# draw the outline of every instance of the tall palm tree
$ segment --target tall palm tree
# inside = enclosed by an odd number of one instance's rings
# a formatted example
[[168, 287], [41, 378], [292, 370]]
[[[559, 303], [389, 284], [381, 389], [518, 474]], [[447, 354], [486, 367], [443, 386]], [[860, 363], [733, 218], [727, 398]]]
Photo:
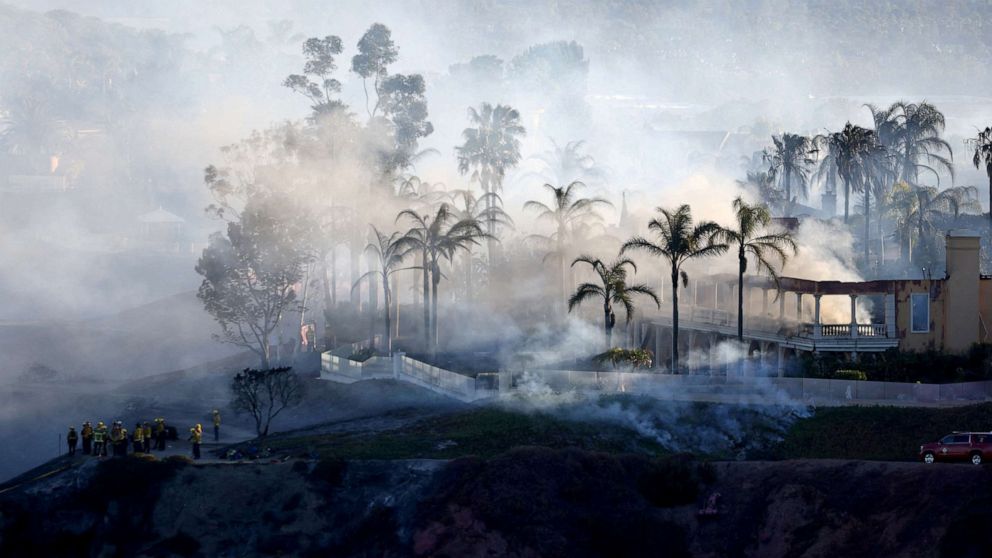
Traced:
[[773, 178], [778, 178], [782, 183], [786, 201], [785, 214], [790, 216], [793, 201], [792, 186], [794, 182], [804, 200], [808, 198], [808, 186], [810, 169], [814, 165], [818, 150], [816, 143], [811, 138], [797, 134], [785, 133], [780, 136], [772, 136], [773, 149], [763, 151], [763, 159], [770, 164], [769, 173]]
[[33, 96], [24, 96], [13, 100], [8, 104], [7, 111], [0, 120], [0, 145], [8, 153], [25, 157], [32, 172], [52, 170], [53, 163], [72, 139], [73, 132], [66, 123], [54, 115], [54, 109], [49, 102]]
[[798, 250], [796, 242], [788, 231], [762, 234], [771, 223], [771, 215], [766, 205], [747, 204], [739, 197], [732, 201], [735, 218], [734, 228], [724, 228], [721, 233], [723, 241], [737, 250], [738, 260], [738, 314], [737, 318], [738, 340], [743, 342], [744, 300], [744, 276], [748, 269], [748, 256], [754, 260], [758, 272], [764, 271], [768, 273], [778, 286], [778, 272], [769, 257], [774, 257], [779, 260], [780, 266], [784, 266], [789, 256], [788, 251], [795, 255]]
[[974, 149], [972, 161], [976, 169], [980, 169], [982, 164], [984, 163], [989, 182], [990, 208], [989, 214], [990, 224], [992, 228], [992, 127], [987, 127], [980, 131], [976, 137], [969, 140]]
[[899, 154], [899, 162], [900, 178], [911, 184], [919, 184], [919, 171], [924, 170], [933, 173], [939, 186], [940, 172], [945, 172], [954, 179], [953, 152], [949, 144], [939, 136], [945, 127], [945, 116], [933, 105], [924, 101], [918, 104], [899, 102], [894, 104], [901, 112], [893, 117], [896, 121], [895, 142], [890, 147]]
[[688, 285], [689, 276], [681, 267], [689, 260], [719, 255], [727, 251], [730, 246], [720, 241], [721, 228], [717, 223], [710, 221], [694, 223], [689, 205], [684, 204], [673, 211], [662, 207], [657, 208], [661, 218], [652, 219], [648, 225], [649, 230], [654, 232], [658, 240], [654, 242], [642, 237], [634, 237], [624, 243], [621, 250], [621, 255], [630, 250], [643, 250], [668, 262], [670, 268], [672, 287], [673, 322], [672, 337], [672, 372], [677, 374], [679, 362], [678, 336], [679, 332], [678, 287], [680, 279], [684, 287]]
[[844, 187], [845, 202], [844, 207], [844, 223], [849, 221], [850, 199], [851, 191], [858, 192], [864, 188], [868, 166], [865, 160], [877, 144], [874, 131], [853, 125], [848, 121], [842, 131], [818, 136], [814, 140], [820, 148], [826, 150], [826, 155], [821, 161], [816, 176], [827, 183], [829, 188], [839, 177]]
[[356, 286], [361, 280], [378, 276], [381, 280], [384, 298], [384, 312], [385, 346], [387, 354], [392, 354], [392, 337], [390, 315], [391, 309], [390, 305], [392, 294], [389, 281], [392, 274], [400, 270], [400, 266], [412, 248], [409, 238], [395, 231], [388, 236], [378, 230], [375, 226], [370, 226], [374, 238], [366, 247], [367, 252], [376, 258], [378, 269], [371, 269], [360, 277], [356, 282]]
[[[468, 109], [468, 116], [472, 127], [465, 128], [462, 134], [464, 143], [456, 148], [459, 172], [464, 175], [472, 172], [472, 179], [477, 180], [485, 193], [500, 193], [506, 172], [520, 162], [520, 139], [525, 133], [525, 128], [521, 125], [519, 112], [511, 107], [499, 104], [494, 107], [489, 103], [483, 103], [477, 111], [473, 106]], [[486, 225], [486, 232], [489, 238], [489, 262], [492, 267], [495, 263], [496, 221], [487, 218]], [[493, 199], [486, 199], [487, 209], [491, 206]]]
[[634, 315], [633, 294], [640, 294], [650, 297], [660, 308], [660, 300], [652, 288], [644, 284], [627, 284], [628, 265], [636, 274], [637, 266], [631, 259], [619, 256], [612, 262], [606, 264], [598, 258], [582, 255], [572, 262], [572, 267], [579, 263], [586, 263], [598, 274], [600, 284], [586, 282], [579, 285], [568, 301], [568, 312], [589, 298], [601, 299], [603, 303], [604, 325], [607, 351], [612, 347], [612, 333], [616, 320], [613, 304], [624, 306], [626, 322], [628, 326]]
[[[436, 353], [438, 332], [437, 308], [438, 304], [437, 291], [442, 276], [440, 265], [442, 259], [451, 260], [457, 251], [467, 249], [487, 236], [476, 219], [465, 219], [457, 220], [448, 203], [443, 203], [433, 215], [422, 215], [410, 209], [399, 212], [397, 221], [405, 218], [411, 222], [412, 227], [405, 235], [409, 248], [421, 252], [422, 260], [430, 273], [424, 275], [424, 331], [425, 349]], [[428, 286], [428, 274], [431, 280]]]
[[553, 246], [548, 255], [555, 257], [558, 261], [560, 301], [565, 303], [566, 293], [566, 246], [578, 227], [585, 224], [603, 219], [596, 210], [598, 206], [613, 206], [608, 200], [598, 197], [587, 198], [579, 196], [579, 191], [585, 186], [581, 182], [575, 181], [563, 186], [555, 186], [544, 183], [543, 188], [551, 194], [551, 203], [547, 204], [536, 200], [527, 201], [524, 206], [525, 210], [535, 211], [538, 220], [550, 223], [554, 229], [550, 235], [531, 235], [532, 238], [541, 240]]

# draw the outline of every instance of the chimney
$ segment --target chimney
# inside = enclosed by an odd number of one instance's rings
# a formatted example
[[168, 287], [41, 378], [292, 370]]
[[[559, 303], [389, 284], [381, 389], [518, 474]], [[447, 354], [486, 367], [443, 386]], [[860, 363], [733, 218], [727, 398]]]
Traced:
[[980, 278], [979, 269], [980, 241], [979, 234], [973, 231], [957, 229], [949, 231], [946, 236], [946, 288], [943, 292], [946, 298], [944, 309], [944, 347], [947, 351], [960, 353], [966, 351], [979, 340], [979, 282]]

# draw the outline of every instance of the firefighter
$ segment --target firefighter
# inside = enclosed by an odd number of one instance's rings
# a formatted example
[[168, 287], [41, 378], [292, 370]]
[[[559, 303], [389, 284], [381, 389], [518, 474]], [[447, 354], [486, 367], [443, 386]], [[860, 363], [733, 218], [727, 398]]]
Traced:
[[198, 460], [200, 459], [200, 446], [202, 439], [202, 426], [198, 424], [190, 429], [190, 435], [189, 439], [192, 443], [192, 451], [193, 459]]
[[121, 428], [119, 423], [116, 420], [112, 425], [109, 435], [111, 448], [111, 454], [114, 458], [120, 456], [120, 450]]
[[143, 423], [142, 429], [142, 433], [144, 442], [144, 447], [143, 449], [145, 453], [151, 453], [152, 435], [152, 429], [147, 421]]
[[93, 454], [99, 456], [106, 456], [106, 442], [107, 430], [105, 424], [101, 421], [99, 421], [97, 426], [93, 433]]
[[90, 422], [86, 421], [83, 425], [81, 430], [82, 442], [82, 452], [87, 455], [91, 454], [93, 437], [93, 429]]
[[219, 432], [221, 421], [219, 410], [214, 409], [212, 413], [213, 424], [214, 430], [214, 434], [215, 442], [219, 441]]
[[119, 449], [119, 455], [124, 458], [127, 454], [128, 444], [128, 431], [123, 426], [122, 422], [118, 420], [119, 432], [119, 439], [118, 443]]
[[68, 448], [68, 456], [74, 456], [75, 454], [76, 448], [78, 440], [78, 435], [74, 427], [70, 426], [69, 431], [66, 437]]
[[139, 453], [144, 452], [144, 438], [142, 426], [139, 421], [136, 425], [132, 435], [133, 445], [133, 453]]
[[164, 418], [155, 418], [156, 425], [156, 429], [155, 433], [156, 439], [156, 449], [163, 452], [166, 448], [166, 427]]

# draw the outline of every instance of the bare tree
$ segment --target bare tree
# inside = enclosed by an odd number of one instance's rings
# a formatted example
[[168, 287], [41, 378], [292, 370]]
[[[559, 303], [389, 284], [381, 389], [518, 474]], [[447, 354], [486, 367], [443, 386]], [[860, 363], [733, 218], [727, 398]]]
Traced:
[[234, 377], [231, 384], [232, 398], [232, 408], [237, 412], [246, 412], [252, 415], [255, 422], [257, 435], [263, 438], [268, 435], [271, 423], [283, 410], [298, 405], [303, 399], [303, 384], [289, 366], [264, 370], [245, 369]]

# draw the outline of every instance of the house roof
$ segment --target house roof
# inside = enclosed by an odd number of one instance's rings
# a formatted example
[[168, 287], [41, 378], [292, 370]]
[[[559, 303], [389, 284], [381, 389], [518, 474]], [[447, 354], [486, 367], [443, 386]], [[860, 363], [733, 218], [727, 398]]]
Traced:
[[184, 219], [159, 207], [157, 209], [139, 216], [137, 218], [139, 222], [146, 223], [185, 223]]

